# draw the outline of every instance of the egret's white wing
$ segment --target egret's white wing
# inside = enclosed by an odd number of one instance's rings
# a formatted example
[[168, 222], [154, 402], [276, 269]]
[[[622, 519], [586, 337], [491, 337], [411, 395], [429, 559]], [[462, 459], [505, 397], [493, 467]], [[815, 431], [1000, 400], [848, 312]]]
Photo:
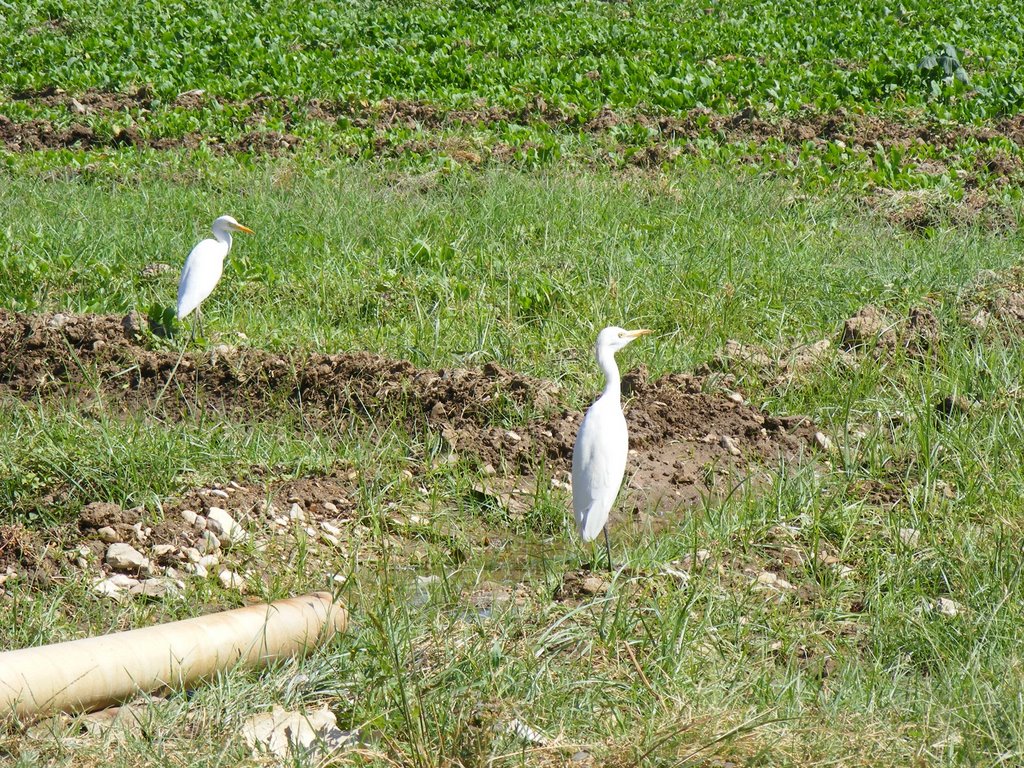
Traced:
[[177, 316], [179, 320], [185, 317], [198, 307], [210, 294], [218, 283], [223, 271], [223, 261], [229, 246], [214, 239], [205, 239], [196, 245], [190, 253], [186, 261], [179, 281], [177, 307]]
[[582, 539], [586, 542], [594, 540], [604, 527], [619, 490], [626, 467], [628, 450], [628, 435], [626, 423], [617, 400], [602, 398], [592, 405], [584, 418], [574, 446], [572, 479], [574, 516]]

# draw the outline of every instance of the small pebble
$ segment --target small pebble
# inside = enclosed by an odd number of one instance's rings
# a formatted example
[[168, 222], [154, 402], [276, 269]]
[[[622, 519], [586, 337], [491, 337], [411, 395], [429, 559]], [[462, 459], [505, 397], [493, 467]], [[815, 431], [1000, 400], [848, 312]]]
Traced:
[[726, 450], [730, 455], [737, 456], [741, 455], [741, 452], [734, 438], [727, 435], [722, 435], [719, 442], [722, 448]]
[[814, 438], [816, 444], [821, 450], [827, 452], [831, 451], [833, 444], [831, 438], [822, 432], [819, 431], [815, 433]]
[[218, 574], [218, 578], [223, 588], [244, 591], [244, 580], [236, 573], [230, 570], [225, 569]]

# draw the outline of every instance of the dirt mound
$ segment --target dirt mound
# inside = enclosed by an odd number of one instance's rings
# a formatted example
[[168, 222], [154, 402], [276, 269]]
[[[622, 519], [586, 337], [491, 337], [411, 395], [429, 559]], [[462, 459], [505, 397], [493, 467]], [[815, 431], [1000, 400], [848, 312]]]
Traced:
[[[413, 428], [436, 428], [458, 454], [475, 457], [507, 477], [532, 477], [541, 470], [563, 483], [568, 479], [573, 443], [583, 414], [559, 407], [556, 383], [515, 374], [491, 363], [480, 369], [423, 370], [409, 363], [368, 354], [285, 354], [220, 346], [205, 352], [154, 351], [139, 344], [144, 319], [135, 314], [124, 317], [58, 314], [29, 315], [0, 310], [0, 393], [24, 398], [53, 393], [90, 399], [97, 386], [127, 409], [155, 409], [166, 416], [181, 416], [200, 406], [247, 420], [279, 415], [286, 404], [310, 426], [332, 427], [345, 419], [401, 420]], [[709, 493], [726, 493], [749, 475], [750, 466], [800, 458], [812, 442], [814, 429], [800, 419], [780, 419], [765, 415], [733, 393], [705, 389], [707, 380], [689, 375], [669, 375], [652, 382], [642, 368], [623, 378], [632, 449], [628, 485], [637, 510], [674, 507]], [[547, 414], [513, 430], [498, 424], [522, 413]]]
[[840, 347], [846, 350], [868, 349], [873, 351], [890, 353], [899, 348], [904, 348], [911, 356], [921, 356], [939, 346], [941, 335], [939, 319], [930, 308], [922, 306], [912, 307], [905, 318], [897, 317], [885, 310], [868, 304], [845, 321], [840, 338]]
[[[795, 150], [805, 143], [842, 142], [845, 146], [873, 152], [879, 147], [905, 149], [919, 143], [952, 149], [966, 141], [995, 145], [1005, 141], [1024, 146], [1024, 117], [1017, 115], [984, 125], [952, 125], [931, 120], [922, 114], [909, 114], [896, 118], [848, 112], [842, 109], [822, 113], [811, 110], [786, 117], [763, 118], [750, 108], [731, 114], [720, 114], [701, 107], [670, 115], [647, 109], [619, 111], [606, 107], [595, 113], [581, 111], [573, 105], [552, 106], [539, 96], [520, 108], [502, 107], [478, 100], [467, 106], [449, 108], [422, 101], [388, 98], [375, 103], [263, 96], [231, 101], [194, 90], [162, 99], [145, 89], [123, 93], [90, 90], [73, 95], [57, 89], [16, 94], [15, 99], [47, 107], [65, 107], [73, 116], [127, 111], [139, 115], [162, 106], [185, 110], [203, 110], [215, 102], [251, 112], [248, 122], [258, 123], [267, 116], [280, 117], [289, 129], [310, 121], [346, 124], [378, 133], [380, 140], [375, 144], [378, 155], [425, 150], [418, 142], [389, 143], [383, 137], [392, 130], [443, 130], [461, 126], [540, 125], [600, 135], [621, 127], [643, 128], [652, 137], [650, 145], [628, 154], [628, 162], [644, 167], [668, 163], [681, 152], [678, 147], [665, 146], [666, 141], [688, 141], [713, 135], [729, 142], [764, 142], [774, 139]], [[29, 151], [40, 148], [110, 146], [129, 143], [161, 149], [196, 146], [205, 138], [197, 134], [145, 140], [129, 129], [113, 137], [98, 138], [86, 125], [57, 130], [45, 119], [14, 123], [0, 115], [0, 145], [11, 151]], [[226, 151], [276, 152], [297, 145], [297, 136], [271, 132], [255, 133], [231, 143], [206, 136], [207, 144]], [[999, 150], [979, 160], [978, 173], [990, 177], [995, 185], [1007, 184], [1022, 174], [1021, 160]], [[498, 160], [503, 160], [504, 150], [490, 153]]]
[[[671, 374], [651, 382], [642, 368], [623, 377], [623, 390], [627, 397], [624, 409], [629, 429], [631, 453], [627, 469], [625, 508], [615, 514], [643, 515], [668, 511], [710, 496], [723, 497], [745, 481], [758, 482], [756, 467], [775, 465], [781, 459], [800, 460], [813, 444], [815, 429], [804, 417], [777, 418], [764, 414], [738, 396], [731, 397], [720, 391], [705, 391], [706, 379], [684, 374]], [[470, 451], [495, 468], [496, 476], [485, 484], [488, 493], [498, 499], [511, 513], [522, 506], [515, 497], [531, 494], [536, 485], [534, 474], [542, 468], [552, 476], [552, 485], [569, 492], [573, 443], [584, 414], [563, 409], [558, 415], [514, 431], [495, 427], [458, 428], [442, 424], [442, 433], [458, 451]]]
[[0, 310], [0, 390], [22, 397], [59, 391], [89, 397], [81, 365], [94, 370], [98, 386], [113, 393], [126, 408], [151, 407], [158, 398], [164, 412], [187, 412], [199, 403], [228, 412], [242, 411], [251, 419], [275, 410], [282, 401], [293, 404], [310, 424], [326, 424], [352, 413], [373, 417], [387, 415], [394, 418], [396, 408], [412, 419], [482, 422], [508, 408], [547, 408], [557, 385], [511, 373], [493, 364], [478, 370], [419, 370], [410, 363], [364, 353], [288, 355], [221, 345], [207, 352], [152, 351], [138, 343], [145, 320], [135, 313], [126, 317], [59, 314], [29, 315]]
[[237, 153], [279, 154], [295, 148], [302, 141], [298, 136], [272, 131], [251, 131], [232, 141], [225, 141], [219, 137], [197, 133], [190, 133], [177, 137], [145, 137], [135, 125], [120, 129], [109, 135], [96, 132], [89, 125], [73, 124], [67, 128], [59, 128], [49, 121], [40, 119], [15, 122], [0, 113], [0, 148], [16, 152], [71, 148], [84, 150], [117, 147], [151, 148], [161, 150], [180, 148], [195, 148], [204, 145], [215, 151]]
[[1008, 333], [1016, 337], [1024, 330], [1024, 268], [1015, 267], [999, 272], [984, 270], [976, 277], [969, 293], [961, 303], [959, 310], [962, 321], [978, 332]]

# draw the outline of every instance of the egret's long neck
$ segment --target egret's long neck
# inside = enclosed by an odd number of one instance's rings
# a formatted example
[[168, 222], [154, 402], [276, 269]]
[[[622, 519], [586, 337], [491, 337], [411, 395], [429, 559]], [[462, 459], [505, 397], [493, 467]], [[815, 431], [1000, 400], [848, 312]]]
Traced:
[[598, 348], [597, 355], [598, 364], [605, 376], [606, 382], [602, 397], [611, 397], [617, 399], [620, 397], [620, 379], [619, 370], [614, 356], [614, 352], [606, 347]]
[[220, 227], [214, 227], [213, 232], [214, 236], [217, 241], [226, 245], [228, 250], [231, 250], [232, 240], [232, 236], [231, 231]]

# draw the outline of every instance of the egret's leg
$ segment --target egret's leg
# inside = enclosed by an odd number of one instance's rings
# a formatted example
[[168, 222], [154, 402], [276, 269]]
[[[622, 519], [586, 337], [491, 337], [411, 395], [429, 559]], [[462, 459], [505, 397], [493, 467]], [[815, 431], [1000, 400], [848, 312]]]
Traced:
[[612, 554], [611, 553], [609, 538], [607, 527], [607, 524], [603, 529], [606, 548], [608, 567], [609, 573], [613, 572]]
[[199, 327], [200, 336], [205, 339], [205, 332], [202, 326], [201, 315], [201, 311], [198, 306], [196, 309], [196, 323]]
[[191, 324], [190, 343], [195, 344], [196, 336], [196, 323], [195, 318]]

